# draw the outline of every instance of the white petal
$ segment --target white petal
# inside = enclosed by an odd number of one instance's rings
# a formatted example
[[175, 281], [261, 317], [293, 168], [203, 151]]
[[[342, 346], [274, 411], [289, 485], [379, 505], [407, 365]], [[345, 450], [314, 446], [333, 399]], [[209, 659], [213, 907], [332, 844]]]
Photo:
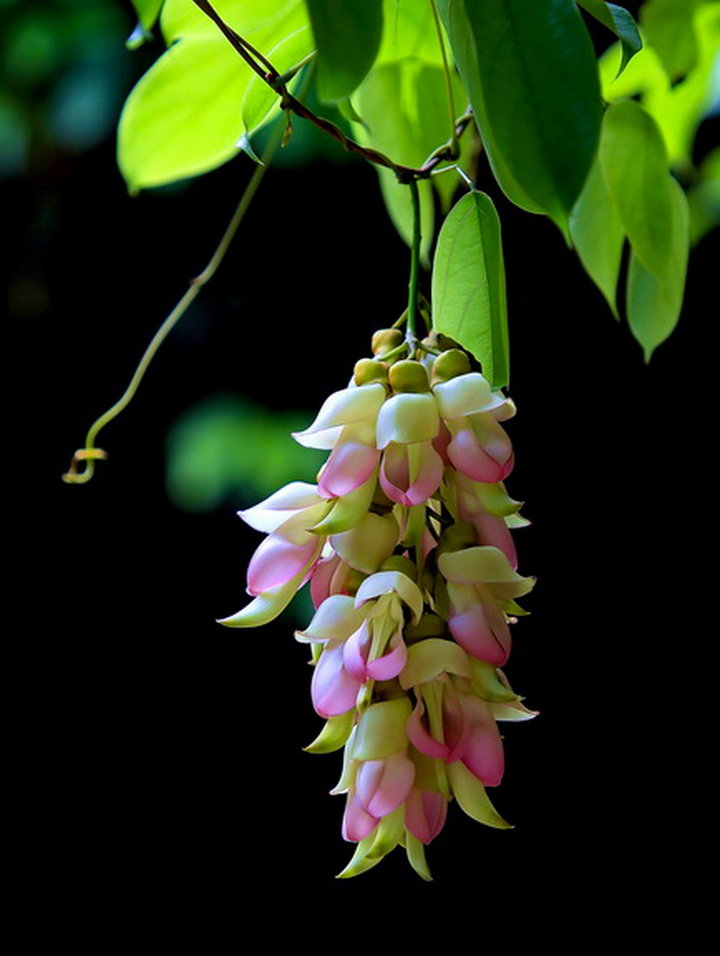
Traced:
[[486, 412], [499, 407], [505, 403], [505, 396], [498, 392], [493, 394], [489, 383], [479, 372], [470, 372], [436, 385], [433, 390], [442, 419], [450, 419], [457, 418], [480, 412]]
[[374, 421], [381, 406], [385, 399], [386, 392], [384, 386], [379, 383], [340, 390], [329, 396], [324, 403], [313, 423], [303, 431], [293, 433], [293, 437], [303, 446], [324, 450], [332, 449], [340, 435], [343, 427], [350, 424], [366, 421]]
[[404, 393], [394, 395], [384, 403], [378, 415], [377, 428], [377, 447], [383, 449], [392, 441], [403, 444], [432, 440], [438, 434], [440, 422], [436, 401], [431, 393]]
[[316, 485], [297, 481], [291, 483], [280, 489], [265, 500], [250, 508], [237, 513], [249, 525], [259, 531], [269, 533], [275, 530], [289, 518], [293, 513], [317, 504], [322, 500], [318, 494]]

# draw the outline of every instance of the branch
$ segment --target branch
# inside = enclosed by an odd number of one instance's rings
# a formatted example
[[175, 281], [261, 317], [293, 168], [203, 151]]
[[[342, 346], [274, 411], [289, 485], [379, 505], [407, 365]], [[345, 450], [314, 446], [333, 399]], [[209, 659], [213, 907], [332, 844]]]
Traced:
[[286, 84], [278, 72], [268, 60], [224, 21], [208, 0], [193, 0], [196, 6], [209, 17], [256, 75], [280, 96], [282, 109], [289, 111], [310, 122], [322, 131], [338, 141], [346, 151], [357, 154], [369, 162], [392, 170], [399, 182], [405, 184], [430, 177], [440, 163], [458, 159], [457, 139], [469, 125], [473, 114], [469, 110], [455, 121], [453, 137], [430, 155], [421, 167], [410, 167], [395, 162], [390, 158], [377, 150], [363, 146], [350, 138], [337, 126], [326, 118], [317, 115], [288, 92]]

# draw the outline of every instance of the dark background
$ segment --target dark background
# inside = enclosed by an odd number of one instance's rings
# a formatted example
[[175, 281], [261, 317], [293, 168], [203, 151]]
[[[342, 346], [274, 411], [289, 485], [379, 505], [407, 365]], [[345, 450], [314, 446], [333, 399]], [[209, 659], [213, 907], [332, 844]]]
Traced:
[[[510, 426], [518, 463], [508, 485], [534, 523], [518, 534], [521, 572], [539, 576], [507, 670], [514, 686], [542, 716], [526, 724], [505, 725], [508, 773], [493, 799], [515, 830], [497, 833], [474, 823], [452, 805], [447, 827], [426, 853], [436, 882], [424, 886], [397, 849], [373, 871], [345, 884], [333, 880], [353, 851], [338, 835], [344, 798], [327, 796], [339, 773], [340, 757], [302, 753], [322, 724], [310, 707], [307, 650], [295, 642], [287, 618], [254, 632], [223, 629], [213, 622], [244, 604], [245, 567], [260, 537], [234, 518], [232, 501], [214, 513], [192, 514], [175, 509], [165, 494], [165, 438], [179, 414], [211, 394], [239, 392], [270, 408], [317, 408], [328, 393], [344, 386], [373, 329], [391, 323], [405, 305], [408, 253], [385, 218], [374, 171], [357, 161], [270, 172], [221, 271], [158, 355], [129, 411], [108, 427], [99, 443], [111, 454], [88, 486], [70, 487], [59, 480], [89, 423], [119, 396], [152, 332], [209, 256], [252, 169], [244, 156], [182, 190], [127, 197], [108, 138], [84, 151], [52, 150], [3, 186], [8, 310], [22, 345], [9, 353], [8, 373], [25, 358], [8, 410], [24, 424], [7, 466], [14, 485], [6, 507], [24, 531], [17, 551], [23, 599], [16, 716], [28, 880], [46, 891], [55, 918], [71, 927], [79, 914], [179, 910], [206, 895], [222, 909], [269, 899], [333, 908], [396, 899], [497, 908], [510, 897], [545, 897], [550, 923], [570, 904], [634, 906], [637, 888], [680, 888], [687, 849], [702, 847], [702, 753], [698, 716], [709, 698], [704, 611], [713, 598], [701, 536], [710, 502], [707, 388], [713, 373], [699, 371], [709, 318], [718, 305], [711, 291], [718, 242], [708, 235], [692, 253], [686, 302], [679, 328], [647, 367], [627, 328], [615, 322], [553, 225], [509, 206], [481, 167], [478, 184], [495, 198], [503, 221], [511, 326], [513, 396], [520, 412]], [[708, 122], [697, 139], [700, 156], [718, 139]]]

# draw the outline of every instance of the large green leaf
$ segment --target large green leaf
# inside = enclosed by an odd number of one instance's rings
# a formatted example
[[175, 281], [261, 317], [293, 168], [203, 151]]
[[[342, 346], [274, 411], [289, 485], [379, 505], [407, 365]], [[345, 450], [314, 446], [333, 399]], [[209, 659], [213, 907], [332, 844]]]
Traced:
[[654, 349], [670, 335], [676, 325], [682, 307], [689, 243], [688, 205], [684, 192], [675, 180], [669, 178], [668, 193], [670, 200], [670, 220], [664, 223], [669, 236], [670, 250], [663, 272], [659, 274], [649, 271], [634, 252], [631, 256], [628, 276], [627, 295], [628, 321], [633, 334], [643, 348], [645, 359], [649, 361]]
[[142, 78], [131, 93], [121, 115], [118, 133], [118, 160], [122, 174], [132, 191], [155, 186], [203, 173], [220, 165], [237, 153], [236, 144], [243, 131], [240, 104], [252, 74], [221, 35], [186, 38], [173, 45]]
[[477, 125], [483, 132], [483, 145], [496, 179], [505, 193], [512, 202], [529, 212], [540, 213], [544, 210], [527, 195], [517, 181], [507, 165], [493, 137], [493, 131], [487, 118], [477, 59], [477, 53], [462, 0], [437, 0], [438, 10], [447, 30], [455, 59], [467, 96], [471, 102]]
[[696, 10], [704, 0], [647, 0], [642, 7], [641, 16], [641, 24], [647, 43], [655, 49], [671, 81], [675, 81], [691, 70], [696, 62], [698, 50], [693, 24], [693, 18]]
[[631, 14], [624, 8], [616, 4], [608, 3], [603, 0], [577, 0], [578, 4], [616, 35], [620, 41], [622, 53], [618, 74], [622, 72], [632, 58], [642, 47], [642, 40], [636, 23]]
[[358, 87], [372, 66], [379, 49], [383, 27], [383, 13], [382, 0], [364, 0], [358, 3], [338, 2], [334, 0], [306, 0], [308, 11], [318, 53], [317, 76], [318, 92], [321, 99], [332, 102], [346, 98]]
[[[236, 155], [238, 142], [245, 130], [241, 113], [241, 105], [248, 86], [255, 75], [213, 23], [193, 4], [166, 1], [161, 17], [163, 32], [172, 45], [141, 79], [129, 96], [120, 119], [118, 135], [118, 155], [120, 168], [131, 190], [157, 186], [211, 170]], [[226, 0], [217, 3], [218, 11], [258, 49], [268, 50], [307, 24], [304, 5], [298, 0], [252, 0], [238, 9], [238, 4]]]
[[640, 105], [630, 99], [610, 106], [605, 113], [599, 156], [603, 175], [619, 217], [631, 243], [635, 255], [645, 268], [659, 276], [664, 276], [672, 251], [672, 241], [668, 226], [673, 215], [667, 157], [662, 138], [656, 124]]
[[431, 6], [429, 0], [383, 0], [384, 29], [381, 44], [376, 63], [392, 62], [409, 57], [416, 57], [434, 65], [442, 66], [442, 58]]
[[[212, 5], [225, 22], [263, 53], [269, 48], [259, 41], [263, 34], [272, 37], [273, 44], [308, 22], [303, 0], [212, 0]], [[208, 34], [218, 35], [218, 28], [208, 16], [191, 0], [165, 0], [160, 21], [162, 31], [168, 46], [179, 38]]]
[[601, 170], [597, 157], [570, 217], [570, 231], [573, 243], [584, 268], [605, 297], [613, 313], [617, 319], [616, 291], [625, 235], [625, 231], [613, 203]]
[[[462, 0], [445, 0], [442, 9], [447, 22], [455, 56], [466, 83], [482, 137], [502, 187], [512, 199], [515, 185], [564, 229], [567, 216], [579, 195], [595, 155], [600, 123], [600, 92], [595, 58], [590, 38], [573, 0], [504, 0], [462, 1], [470, 32], [469, 38], [460, 24], [453, 27], [453, 11]], [[509, 172], [513, 181], [508, 184], [501, 178], [503, 171]], [[474, 56], [467, 48], [469, 42], [474, 48]]]
[[441, 229], [434, 258], [432, 282], [432, 307], [434, 329], [456, 340], [479, 360], [485, 375], [495, 388], [507, 385], [509, 380], [509, 357], [505, 276], [499, 219], [491, 199], [482, 192], [473, 191], [462, 198], [452, 209]]

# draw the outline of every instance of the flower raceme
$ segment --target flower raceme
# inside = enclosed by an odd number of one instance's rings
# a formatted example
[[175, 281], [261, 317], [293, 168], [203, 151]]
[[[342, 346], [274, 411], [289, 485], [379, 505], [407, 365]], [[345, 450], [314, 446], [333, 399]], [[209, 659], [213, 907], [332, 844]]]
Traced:
[[513, 448], [502, 424], [516, 412], [513, 403], [471, 367], [467, 353], [432, 336], [418, 346], [415, 359], [392, 360], [403, 338], [397, 330], [382, 330], [373, 336], [373, 358], [358, 361], [350, 386], [329, 396], [308, 428], [293, 435], [304, 446], [330, 452], [314, 483], [294, 482], [239, 515], [254, 528], [268, 534], [251, 559], [247, 574], [250, 604], [221, 623], [235, 627], [254, 627], [276, 618], [304, 584], [308, 583], [316, 613], [297, 639], [310, 645], [314, 667], [310, 693], [315, 711], [327, 721], [308, 751], [322, 753], [344, 749], [343, 771], [334, 793], [346, 794], [342, 836], [358, 847], [341, 877], [354, 876], [374, 866], [397, 845], [403, 846], [415, 871], [430, 880], [424, 849], [440, 832], [453, 799], [472, 818], [493, 827], [507, 828], [485, 791], [501, 782], [505, 758], [498, 721], [532, 718], [500, 669], [510, 654], [510, 627], [523, 611], [516, 600], [530, 591], [535, 581], [520, 575], [511, 530], [526, 524], [503, 482], [513, 469]]

